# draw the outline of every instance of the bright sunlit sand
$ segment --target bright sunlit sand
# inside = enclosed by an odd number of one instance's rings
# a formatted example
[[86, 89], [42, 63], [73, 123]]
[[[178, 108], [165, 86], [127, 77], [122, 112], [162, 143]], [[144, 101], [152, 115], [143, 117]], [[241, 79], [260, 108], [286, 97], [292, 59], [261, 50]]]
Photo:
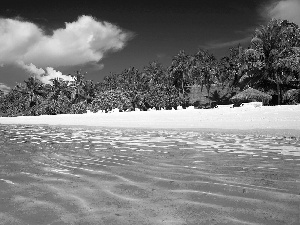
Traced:
[[125, 112], [115, 113], [100, 113], [53, 115], [11, 117], [0, 118], [0, 124], [36, 124], [59, 125], [65, 125], [111, 127], [138, 128], [179, 129], [228, 129], [248, 130], [253, 129], [287, 130], [291, 130], [300, 131], [300, 105], [284, 106], [266, 106], [254, 108], [248, 107], [229, 108], [201, 109], [170, 110], [156, 111]]

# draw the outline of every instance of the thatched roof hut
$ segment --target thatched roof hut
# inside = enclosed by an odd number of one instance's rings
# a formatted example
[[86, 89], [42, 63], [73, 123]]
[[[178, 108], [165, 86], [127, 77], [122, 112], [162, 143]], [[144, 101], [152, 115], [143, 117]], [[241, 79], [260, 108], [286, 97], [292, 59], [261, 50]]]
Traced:
[[232, 97], [230, 100], [234, 103], [237, 104], [241, 103], [252, 102], [256, 101], [263, 102], [263, 104], [267, 104], [272, 98], [272, 96], [263, 92], [260, 91], [252, 88], [249, 88], [245, 90]]

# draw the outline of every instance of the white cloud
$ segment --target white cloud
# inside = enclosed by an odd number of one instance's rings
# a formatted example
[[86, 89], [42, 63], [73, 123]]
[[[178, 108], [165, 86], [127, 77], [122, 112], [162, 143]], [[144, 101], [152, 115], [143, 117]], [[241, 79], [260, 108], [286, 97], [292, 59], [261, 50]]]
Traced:
[[41, 68], [37, 68], [34, 64], [30, 63], [31, 64], [25, 64], [24, 62], [20, 61], [16, 64], [34, 76], [41, 81], [46, 84], [52, 84], [51, 79], [60, 78], [66, 81], [73, 81], [74, 79], [73, 77], [68, 75], [64, 75], [59, 71], [57, 71], [51, 67], [46, 67], [46, 69], [45, 70]]
[[0, 19], [0, 64], [12, 63], [20, 59], [23, 55], [27, 53], [34, 44], [35, 43], [42, 38], [42, 31], [35, 25], [31, 23], [27, 22], [23, 22], [15, 20], [9, 19]]
[[60, 78], [66, 81], [73, 81], [74, 79], [73, 77], [68, 75], [64, 75], [59, 71], [57, 71], [51, 67], [47, 67], [46, 70], [46, 74], [44, 76], [40, 76], [39, 80], [40, 79], [43, 83], [51, 83], [51, 84], [53, 83], [49, 81], [51, 80], [49, 79]]
[[38, 68], [33, 64], [31, 63], [27, 65], [28, 64], [26, 64], [22, 61], [18, 61], [17, 64], [18, 65], [22, 68], [28, 72], [33, 75], [40, 76], [46, 73], [45, 72], [43, 69], [39, 68]]
[[300, 26], [300, 0], [280, 0], [270, 6], [267, 7], [267, 14], [269, 18], [274, 18], [279, 19], [288, 20], [295, 23]]
[[26, 64], [32, 63], [37, 66], [42, 67], [72, 66], [77, 65], [100, 61], [106, 52], [113, 51], [117, 51], [123, 48], [132, 35], [128, 32], [122, 30], [113, 24], [106, 22], [100, 22], [89, 16], [80, 16], [77, 21], [69, 23], [65, 23], [65, 28], [54, 30], [51, 36], [46, 35], [43, 30], [33, 23], [11, 19], [6, 19], [0, 18], [0, 64], [11, 64], [21, 60]]
[[4, 92], [4, 94], [7, 94], [10, 90], [11, 88], [5, 84], [4, 83], [0, 83], [0, 90]]

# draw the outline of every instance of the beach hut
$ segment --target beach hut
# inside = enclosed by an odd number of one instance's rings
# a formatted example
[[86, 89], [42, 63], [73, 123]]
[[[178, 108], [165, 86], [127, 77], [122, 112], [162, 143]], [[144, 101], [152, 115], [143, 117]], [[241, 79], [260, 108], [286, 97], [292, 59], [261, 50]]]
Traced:
[[268, 102], [272, 99], [272, 96], [256, 89], [250, 88], [249, 88], [245, 90], [232, 97], [230, 100], [236, 105], [240, 105], [241, 103], [256, 102], [262, 102], [264, 105], [269, 103]]

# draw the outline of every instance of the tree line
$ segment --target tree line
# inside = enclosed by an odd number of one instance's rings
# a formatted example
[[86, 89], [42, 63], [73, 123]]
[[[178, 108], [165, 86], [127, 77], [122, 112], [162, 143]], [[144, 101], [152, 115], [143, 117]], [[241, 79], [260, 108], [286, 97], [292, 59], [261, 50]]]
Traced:
[[150, 63], [140, 71], [132, 67], [119, 73], [113, 73], [105, 77], [102, 81], [97, 83], [86, 79], [84, 74], [79, 71], [74, 75], [74, 81], [69, 82], [59, 79], [51, 80], [52, 84], [45, 84], [34, 77], [30, 77], [22, 83], [18, 84], [5, 95], [0, 92], [0, 112], [2, 116], [31, 115], [41, 115], [46, 114], [50, 115], [72, 113], [83, 113], [89, 110], [93, 112], [102, 111], [110, 111], [116, 108], [122, 111], [134, 110], [136, 108], [147, 110], [151, 108], [160, 109], [175, 109], [180, 105], [184, 107], [191, 105], [189, 92], [191, 87], [196, 86], [205, 91], [206, 99], [219, 103], [228, 102], [233, 95], [248, 87], [254, 88], [277, 97], [277, 104], [300, 103], [300, 31], [299, 26], [286, 20], [280, 20], [272, 19], [267, 25], [261, 26], [255, 30], [250, 44], [246, 49], [239, 45], [230, 49], [229, 55], [217, 60], [213, 54], [206, 50], [200, 49], [194, 54], [188, 54], [183, 50], [172, 58], [171, 66], [166, 67], [156, 62]]

